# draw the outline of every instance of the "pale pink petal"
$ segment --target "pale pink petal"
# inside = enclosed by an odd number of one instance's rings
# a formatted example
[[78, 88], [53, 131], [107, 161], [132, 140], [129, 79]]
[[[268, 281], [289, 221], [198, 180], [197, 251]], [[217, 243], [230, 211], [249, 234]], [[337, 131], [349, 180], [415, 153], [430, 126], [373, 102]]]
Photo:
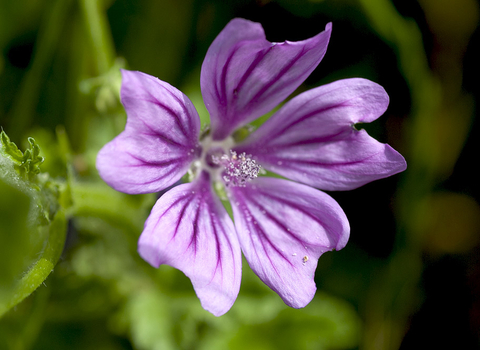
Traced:
[[354, 124], [374, 121], [384, 113], [388, 105], [388, 96], [381, 86], [365, 79], [346, 79], [310, 90], [292, 99], [240, 145], [234, 149], [238, 152], [245, 152], [252, 155], [265, 168], [288, 178], [325, 190], [350, 190], [377, 179], [384, 178], [405, 170], [406, 166], [404, 158], [387, 144], [380, 143], [368, 135], [365, 130], [357, 130]]
[[274, 108], [297, 88], [310, 74], [317, 66], [325, 54], [331, 33], [331, 22], [327, 25], [325, 31], [307, 40], [295, 42], [272, 43], [266, 40], [263, 29], [260, 24], [238, 18], [230, 21], [214, 41], [207, 52], [202, 68], [201, 77], [201, 86], [203, 98], [211, 117], [212, 136], [216, 140], [224, 139], [238, 127], [254, 120]]
[[298, 308], [306, 306], [314, 296], [316, 289], [314, 278], [318, 259], [324, 252], [345, 247], [349, 236], [349, 226], [346, 216], [336, 201], [326, 194], [308, 186], [281, 179], [260, 177], [242, 187], [229, 187], [236, 228], [244, 255], [253, 271], [291, 307]]
[[144, 73], [122, 70], [123, 78], [121, 92], [121, 99], [127, 113], [127, 120], [126, 129], [112, 141], [103, 147], [97, 157], [97, 168], [104, 181], [117, 190], [128, 193], [149, 193], [159, 191], [177, 182], [187, 171], [191, 163], [199, 154], [198, 138], [200, 127], [199, 117], [191, 101], [182, 93], [167, 83]]
[[184, 184], [175, 187], [162, 196], [154, 206], [139, 240], [138, 247], [139, 255], [156, 268], [163, 263], [172, 266], [184, 272], [186, 276], [190, 278], [203, 307], [216, 316], [220, 316], [229, 310], [233, 304], [239, 292], [241, 277], [241, 252], [233, 223], [221, 203], [212, 190], [208, 173], [203, 172], [199, 178], [192, 183]]

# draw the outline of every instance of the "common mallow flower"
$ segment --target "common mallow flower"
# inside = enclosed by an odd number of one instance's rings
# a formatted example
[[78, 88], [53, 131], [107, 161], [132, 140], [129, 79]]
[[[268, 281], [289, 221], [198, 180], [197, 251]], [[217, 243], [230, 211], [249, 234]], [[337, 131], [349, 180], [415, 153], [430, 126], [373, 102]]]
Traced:
[[[158, 199], [148, 218], [138, 243], [139, 254], [153, 266], [168, 264], [184, 272], [190, 279], [203, 307], [218, 317], [231, 308], [239, 292], [241, 276], [241, 250], [254, 272], [290, 306], [296, 308], [304, 307], [313, 299], [316, 289], [314, 277], [318, 259], [324, 252], [344, 248], [349, 237], [349, 223], [343, 211], [334, 199], [320, 190], [351, 190], [369, 182], [403, 171], [407, 167], [404, 158], [388, 145], [380, 143], [368, 135], [365, 130], [357, 130], [354, 124], [372, 122], [385, 112], [389, 101], [388, 96], [382, 87], [366, 79], [345, 79], [301, 93], [289, 101], [247, 137], [239, 142], [234, 133], [274, 108], [295, 90], [317, 66], [325, 54], [331, 33], [332, 24], [327, 24], [325, 31], [305, 41], [276, 43], [267, 42], [261, 25], [244, 19], [234, 19], [227, 25], [210, 46], [202, 66], [200, 83], [203, 98], [212, 121], [208, 132], [201, 132], [199, 115], [188, 97], [172, 86], [145, 73], [122, 70], [121, 100], [127, 113], [126, 129], [98, 153], [97, 167], [102, 178], [116, 190], [132, 194], [159, 192], [176, 183], [188, 172], [192, 175], [193, 181], [175, 186]], [[216, 194], [218, 186], [223, 187], [231, 203], [234, 223]], [[267, 170], [285, 178], [264, 176]]]

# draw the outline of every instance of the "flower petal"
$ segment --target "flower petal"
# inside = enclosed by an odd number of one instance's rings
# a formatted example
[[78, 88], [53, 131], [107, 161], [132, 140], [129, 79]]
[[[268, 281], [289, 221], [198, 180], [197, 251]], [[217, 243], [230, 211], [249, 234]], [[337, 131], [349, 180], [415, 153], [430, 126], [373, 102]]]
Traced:
[[236, 228], [243, 252], [250, 266], [263, 282], [279, 294], [286, 304], [295, 308], [305, 307], [314, 296], [316, 289], [314, 278], [317, 261], [321, 254], [330, 250], [344, 248], [349, 236], [349, 224], [342, 209], [329, 195], [308, 186], [277, 178], [260, 177], [249, 183], [244, 187], [229, 187]]
[[211, 189], [208, 173], [204, 172], [195, 182], [180, 185], [170, 190], [158, 200], [145, 224], [144, 230], [139, 240], [138, 247], [139, 253], [147, 262], [156, 267], [162, 264], [167, 264], [184, 272], [186, 276], [190, 278], [203, 307], [216, 316], [220, 316], [229, 310], [233, 304], [239, 292], [241, 276], [241, 252], [233, 224], [225, 209]]
[[368, 135], [365, 130], [356, 130], [353, 124], [373, 121], [385, 112], [389, 101], [387, 93], [381, 86], [368, 80], [358, 78], [342, 80], [310, 90], [292, 99], [239, 146], [234, 149], [238, 152], [245, 152], [253, 155], [258, 162], [267, 169], [293, 180], [326, 190], [348, 190], [356, 188], [374, 180], [390, 176], [406, 169], [406, 162], [400, 154], [388, 145], [380, 143]]
[[266, 40], [263, 29], [260, 24], [237, 18], [231, 21], [227, 25], [210, 46], [202, 66], [201, 77], [201, 88], [204, 101], [211, 117], [212, 137], [216, 140], [222, 140], [238, 127], [252, 121], [271, 110], [295, 90], [310, 74], [317, 66], [325, 54], [331, 33], [331, 23], [327, 24], [325, 31], [307, 40], [295, 42], [272, 43]]
[[198, 114], [190, 100], [181, 92], [167, 83], [144, 73], [122, 70], [123, 77], [121, 91], [121, 99], [127, 113], [127, 120], [126, 129], [112, 141], [103, 147], [97, 157], [97, 168], [104, 181], [117, 190], [132, 194], [157, 192], [175, 183], [185, 174], [191, 163], [199, 154], [198, 138], [200, 127], [200, 122]]

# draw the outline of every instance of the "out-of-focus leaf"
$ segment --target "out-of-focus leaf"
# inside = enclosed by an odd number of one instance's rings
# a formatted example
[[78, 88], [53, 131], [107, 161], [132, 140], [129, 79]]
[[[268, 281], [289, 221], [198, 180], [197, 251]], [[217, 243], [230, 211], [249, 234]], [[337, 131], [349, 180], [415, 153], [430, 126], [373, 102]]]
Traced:
[[123, 227], [133, 232], [141, 232], [146, 215], [145, 206], [151, 203], [152, 196], [148, 195], [130, 196], [117, 192], [104, 184], [94, 183], [76, 183], [72, 185], [72, 196], [75, 200], [74, 210], [76, 215], [83, 216], [95, 216], [103, 219], [118, 227]]
[[126, 21], [118, 21], [112, 25], [112, 31], [117, 30], [116, 26], [122, 26], [121, 30], [125, 35], [123, 44], [120, 51], [125, 53], [126, 58], [132, 68], [146, 72], [172, 84], [176, 85], [174, 79], [178, 79], [179, 74], [185, 61], [191, 61], [192, 57], [188, 55], [190, 27], [195, 23], [192, 18], [195, 2], [190, 0], [184, 1], [164, 0], [162, 1], [145, 1], [140, 7], [138, 2], [132, 2], [128, 4], [117, 1], [109, 10], [109, 16], [124, 15], [126, 5], [129, 12], [129, 20], [126, 27]]
[[80, 91], [85, 94], [95, 94], [95, 106], [100, 113], [106, 113], [110, 111], [119, 109], [120, 105], [121, 69], [125, 68], [126, 63], [124, 59], [118, 57], [111, 68], [105, 73], [99, 76], [81, 81], [79, 85]]
[[10, 157], [14, 164], [15, 169], [19, 174], [22, 177], [26, 180], [34, 181], [35, 175], [40, 174], [40, 166], [43, 162], [44, 158], [40, 156], [40, 148], [33, 138], [29, 136], [28, 140], [30, 147], [24, 152], [20, 151], [15, 143], [11, 142], [6, 133], [2, 130], [0, 133], [0, 140], [3, 153], [9, 157]]
[[27, 224], [31, 198], [21, 191], [6, 183], [0, 177], [0, 275], [0, 300], [4, 300], [11, 288], [14, 280], [24, 269], [23, 253], [29, 250], [28, 233], [29, 235]]
[[39, 165], [44, 161], [40, 154], [40, 149], [33, 139], [29, 138], [30, 148], [22, 152], [9, 140], [7, 136], [2, 130], [0, 148], [0, 181], [2, 197], [0, 203], [1, 210], [0, 223], [0, 246], [2, 258], [3, 279], [5, 283], [1, 283], [0, 296], [0, 316], [23, 300], [42, 284], [53, 269], [60, 256], [65, 242], [67, 226], [64, 209], [61, 208], [60, 199], [68, 190], [67, 186], [52, 179], [46, 174], [39, 174], [40, 170]]
[[305, 308], [298, 310], [287, 308], [281, 311], [277, 317], [271, 322], [263, 324], [244, 325], [229, 344], [229, 349], [265, 349], [351, 349], [358, 345], [360, 334], [360, 320], [353, 307], [344, 301], [322, 293], [318, 293], [314, 300]]
[[66, 233], [66, 221], [64, 211], [59, 211], [49, 226], [49, 237], [45, 248], [36, 262], [16, 284], [11, 291], [11, 295], [1, 302], [0, 307], [0, 316], [27, 297], [41, 285], [52, 271], [57, 262], [60, 257], [64, 245]]
[[125, 311], [130, 321], [130, 331], [133, 342], [138, 350], [162, 350], [177, 349], [173, 336], [173, 325], [171, 322], [171, 309], [168, 305], [168, 299], [158, 295], [160, 292], [152, 290], [145, 290], [133, 295], [128, 301], [125, 306]]
[[454, 2], [447, 0], [420, 0], [419, 2], [424, 9], [424, 12], [430, 28], [441, 41], [455, 44], [465, 46], [470, 36], [478, 25], [479, 15], [479, 10], [478, 3], [474, 0], [458, 0]]
[[68, 18], [67, 14], [73, 1], [69, 0], [58, 0], [46, 2], [48, 9], [44, 11], [43, 26], [40, 28], [36, 43], [32, 62], [24, 77], [20, 88], [9, 111], [9, 120], [16, 121], [10, 125], [10, 132], [12, 136], [19, 136], [27, 127], [31, 125], [35, 115], [40, 93], [44, 87], [44, 80], [48, 73], [55, 50], [59, 42]]
[[480, 232], [480, 207], [474, 199], [466, 195], [448, 192], [440, 192], [425, 198], [420, 207], [417, 219], [424, 232], [424, 246], [426, 251], [433, 254], [442, 254], [446, 253], [457, 254], [467, 252], [477, 246], [480, 239], [478, 232]]

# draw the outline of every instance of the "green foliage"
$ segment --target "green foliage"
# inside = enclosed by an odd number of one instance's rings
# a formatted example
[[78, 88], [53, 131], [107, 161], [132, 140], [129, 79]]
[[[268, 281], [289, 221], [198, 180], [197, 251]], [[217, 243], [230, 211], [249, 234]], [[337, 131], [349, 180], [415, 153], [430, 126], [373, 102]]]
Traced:
[[[252, 319], [248, 322], [242, 322], [243, 325], [228, 343], [228, 349], [250, 349], [254, 350], [281, 349], [347, 349], [357, 347], [360, 336], [360, 321], [356, 312], [349, 304], [344, 301], [323, 293], [318, 293], [315, 299], [304, 309], [299, 310], [283, 309], [273, 318], [267, 322], [260, 320]], [[248, 309], [255, 310], [255, 306], [251, 305]], [[283, 332], [276, 332], [279, 328]], [[217, 347], [221, 349], [226, 347]]]
[[112, 66], [105, 74], [84, 80], [78, 85], [81, 92], [88, 95], [93, 93], [95, 96], [95, 105], [98, 111], [102, 113], [106, 113], [119, 107], [119, 98], [121, 79], [120, 69], [125, 68], [125, 59], [117, 58]]
[[3, 266], [0, 270], [0, 301], [4, 298], [7, 291], [4, 286], [9, 285], [14, 278], [22, 273], [25, 264], [22, 257], [25, 246], [28, 246], [28, 229], [27, 224], [28, 220], [28, 216], [31, 200], [29, 196], [18, 189], [6, 183], [0, 178], [0, 212], [0, 221], [3, 225], [0, 225], [0, 247], [9, 247], [9, 249], [2, 249], [2, 254], [0, 254], [0, 266]]
[[40, 166], [43, 162], [44, 158], [40, 156], [40, 148], [32, 137], [29, 137], [28, 140], [30, 147], [24, 152], [18, 149], [15, 143], [10, 141], [10, 140], [6, 133], [2, 130], [0, 133], [0, 139], [3, 153], [11, 158], [15, 165], [15, 169], [21, 177], [32, 182], [40, 172]]
[[[427, 254], [466, 251], [478, 243], [478, 209], [473, 198], [431, 194], [451, 172], [468, 133], [472, 101], [454, 90], [462, 88], [462, 67], [455, 64], [467, 53], [466, 17], [475, 20], [475, 0], [462, 0], [457, 7], [446, 1], [420, 1], [422, 20], [429, 33], [421, 33], [413, 19], [401, 16], [391, 0], [282, 0], [272, 1], [78, 0], [0, 0], [0, 123], [14, 140], [29, 140], [24, 152], [1, 130], [0, 139], [0, 349], [18, 350], [149, 349], [397, 349], [422, 294], [417, 291], [424, 261], [436, 260]], [[98, 176], [94, 163], [99, 149], [124, 129], [126, 117], [119, 100], [120, 68], [127, 67], [154, 75], [185, 92], [197, 108], [203, 128], [210, 121], [198, 83], [202, 60], [215, 35], [235, 15], [263, 21], [268, 40], [299, 40], [318, 33], [329, 20], [334, 27], [330, 48], [320, 66], [299, 90], [354, 76], [368, 78], [384, 85], [392, 100], [386, 115], [366, 129], [407, 155], [409, 167], [395, 195], [387, 198], [394, 190], [372, 184], [347, 195], [335, 194], [351, 221], [352, 239], [343, 251], [322, 255], [317, 271], [318, 294], [306, 308], [299, 310], [287, 308], [278, 296], [259, 281], [244, 261], [241, 291], [231, 311], [218, 319], [202, 309], [188, 278], [167, 265], [155, 270], [137, 255], [137, 241], [156, 195], [125, 195], [108, 187]], [[373, 214], [375, 191], [382, 192], [389, 220]], [[437, 62], [428, 61], [423, 40], [434, 39]], [[448, 3], [459, 23], [442, 18]], [[272, 111], [251, 124], [257, 128], [276, 111]], [[235, 136], [237, 141], [243, 140], [251, 130], [243, 128]], [[220, 197], [227, 197], [223, 188], [215, 188]], [[380, 230], [383, 238], [378, 240], [374, 230]], [[232, 215], [230, 204], [224, 200], [228, 212]], [[474, 277], [476, 263], [469, 267]], [[384, 181], [396, 186], [394, 178]]]
[[28, 139], [30, 148], [23, 152], [10, 140], [3, 130], [0, 134], [1, 139], [0, 158], [0, 190], [2, 194], [0, 201], [0, 223], [0, 246], [3, 250], [1, 259], [2, 273], [0, 273], [0, 316], [27, 297], [44, 282], [53, 269], [61, 254], [66, 236], [66, 221], [65, 212], [61, 205], [69, 202], [64, 199], [67, 194], [68, 188], [63, 182], [52, 179], [46, 174], [41, 174], [39, 166], [45, 160], [40, 154], [40, 149], [33, 138]]
[[[325, 293], [319, 293], [312, 303], [302, 310], [288, 308], [275, 293], [259, 283], [257, 278], [250, 269], [244, 268], [242, 291], [232, 309], [225, 315], [218, 318], [202, 309], [189, 280], [177, 270], [164, 265], [156, 271], [139, 258], [134, 248], [135, 240], [127, 226], [113, 228], [105, 221], [90, 216], [77, 218], [76, 229], [83, 234], [77, 247], [57, 269], [58, 280], [53, 281], [52, 305], [49, 324], [56, 324], [60, 318], [63, 324], [79, 322], [86, 325], [103, 317], [113, 333], [128, 336], [135, 349], [173, 349], [243, 349], [251, 347], [255, 349], [345, 349], [354, 348], [358, 342], [361, 326], [357, 313], [349, 303]], [[49, 333], [53, 343], [57, 343], [57, 335]], [[282, 329], [281, 337], [275, 334]], [[80, 345], [71, 349], [82, 349]], [[49, 348], [55, 350], [62, 347]]]

